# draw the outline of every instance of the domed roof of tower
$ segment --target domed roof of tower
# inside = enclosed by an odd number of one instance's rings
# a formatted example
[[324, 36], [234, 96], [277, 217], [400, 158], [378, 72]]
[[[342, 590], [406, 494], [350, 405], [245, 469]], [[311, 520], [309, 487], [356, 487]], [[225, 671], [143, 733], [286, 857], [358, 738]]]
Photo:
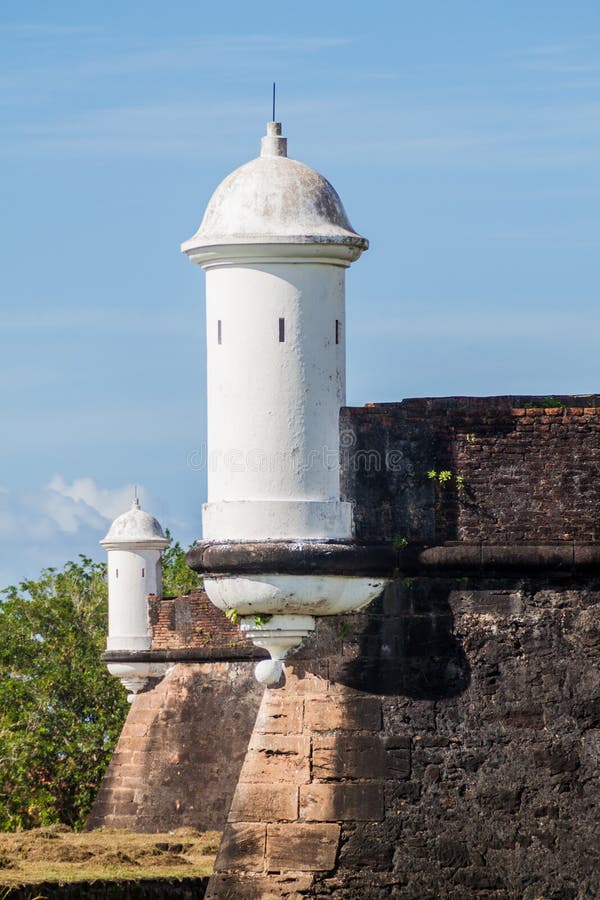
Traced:
[[156, 518], [149, 513], [141, 509], [137, 496], [132, 502], [132, 507], [114, 520], [106, 535], [100, 543], [103, 546], [115, 544], [143, 544], [158, 548], [167, 546], [169, 542]]
[[187, 253], [202, 247], [233, 244], [286, 243], [306, 244], [315, 243], [350, 245], [364, 251], [368, 246], [368, 241], [353, 229], [339, 196], [329, 181], [309, 166], [287, 157], [287, 139], [281, 136], [281, 123], [268, 122], [266, 136], [262, 138], [260, 156], [237, 169], [224, 179], [212, 195], [199, 229], [194, 236], [182, 244], [182, 250]]

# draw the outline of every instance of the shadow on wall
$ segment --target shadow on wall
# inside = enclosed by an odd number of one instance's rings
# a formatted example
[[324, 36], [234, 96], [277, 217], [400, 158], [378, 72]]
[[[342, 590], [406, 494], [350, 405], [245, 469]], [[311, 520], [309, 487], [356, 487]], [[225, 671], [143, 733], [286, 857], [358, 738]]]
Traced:
[[438, 582], [434, 579], [398, 579], [390, 584], [379, 598], [373, 602], [363, 614], [364, 627], [356, 633], [356, 657], [342, 667], [337, 679], [340, 683], [355, 689], [381, 695], [402, 695], [415, 699], [433, 700], [457, 696], [466, 690], [470, 682], [470, 667], [460, 642], [454, 634], [454, 620], [449, 601], [450, 588], [448, 580]]

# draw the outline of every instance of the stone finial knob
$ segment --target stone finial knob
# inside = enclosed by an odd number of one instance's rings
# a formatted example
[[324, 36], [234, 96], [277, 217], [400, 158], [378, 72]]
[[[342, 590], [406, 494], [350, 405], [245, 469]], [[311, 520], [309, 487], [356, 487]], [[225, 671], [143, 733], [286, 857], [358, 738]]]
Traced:
[[255, 668], [255, 677], [262, 684], [269, 686], [274, 686], [280, 682], [284, 669], [284, 659], [288, 651], [299, 646], [302, 642], [315, 629], [315, 620], [313, 616], [293, 615], [274, 615], [265, 617], [264, 623], [257, 622], [255, 616], [247, 616], [242, 618], [240, 624], [241, 631], [252, 640], [256, 646], [267, 650], [271, 658], [259, 662]]
[[281, 136], [281, 132], [282, 128], [281, 123], [275, 122], [267, 122], [267, 134], [261, 140], [261, 157], [287, 157], [287, 138]]
[[280, 659], [261, 660], [255, 667], [255, 678], [260, 683], [270, 687], [278, 684], [281, 680], [283, 673], [283, 663]]

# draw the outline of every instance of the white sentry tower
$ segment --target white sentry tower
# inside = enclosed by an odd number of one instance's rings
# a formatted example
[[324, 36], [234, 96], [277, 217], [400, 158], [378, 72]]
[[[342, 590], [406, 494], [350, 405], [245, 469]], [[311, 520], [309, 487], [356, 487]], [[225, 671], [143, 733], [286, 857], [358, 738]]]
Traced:
[[[310, 167], [287, 157], [287, 144], [279, 123], [269, 122], [259, 157], [231, 173], [213, 193], [199, 230], [181, 249], [206, 271], [208, 399], [208, 501], [203, 508], [203, 545], [272, 543], [281, 552], [282, 542], [350, 542], [353, 536], [351, 504], [340, 500], [339, 412], [345, 401], [345, 270], [368, 246], [368, 241], [353, 230], [337, 193], [326, 179]], [[321, 565], [318, 576], [281, 572], [281, 563], [256, 574], [230, 572], [213, 577], [206, 567], [205, 587], [211, 600], [222, 609], [236, 609], [240, 615], [273, 616], [273, 620], [258, 627], [248, 617], [242, 625], [277, 659], [314, 627], [313, 614], [333, 614], [364, 606], [381, 588], [383, 582], [327, 574]], [[281, 667], [268, 674], [262, 666], [264, 680], [273, 680]]]
[[[158, 521], [150, 514], [140, 508], [139, 500], [135, 498], [130, 509], [114, 520], [106, 536], [100, 543], [107, 551], [108, 569], [109, 632], [107, 642], [107, 652], [121, 651], [129, 655], [149, 650], [151, 646], [151, 633], [149, 619], [148, 594], [162, 595], [162, 552], [169, 544]], [[128, 660], [108, 663], [109, 672], [120, 679], [129, 692], [130, 702], [150, 677], [159, 677], [165, 674], [165, 665]]]

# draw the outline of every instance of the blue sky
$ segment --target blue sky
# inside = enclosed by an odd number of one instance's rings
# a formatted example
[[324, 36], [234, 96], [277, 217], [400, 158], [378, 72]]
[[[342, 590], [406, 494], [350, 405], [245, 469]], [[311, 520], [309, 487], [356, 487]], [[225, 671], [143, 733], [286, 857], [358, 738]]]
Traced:
[[270, 82], [278, 81], [278, 111], [293, 155], [324, 173], [339, 191], [354, 225], [372, 245], [348, 276], [348, 403], [353, 404], [422, 395], [591, 392], [599, 389], [597, 364], [600, 167], [600, 8], [596, 2], [397, 2], [326, 4], [155, 2], [4, 2], [0, 10], [0, 181], [2, 198], [0, 300], [1, 367], [0, 582], [8, 583], [84, 552], [103, 558], [97, 541], [138, 482], [145, 502], [185, 544], [197, 537], [206, 478], [187, 463], [204, 438], [203, 274], [179, 253], [179, 243], [195, 231], [213, 188], [231, 169], [255, 156], [270, 109]]

